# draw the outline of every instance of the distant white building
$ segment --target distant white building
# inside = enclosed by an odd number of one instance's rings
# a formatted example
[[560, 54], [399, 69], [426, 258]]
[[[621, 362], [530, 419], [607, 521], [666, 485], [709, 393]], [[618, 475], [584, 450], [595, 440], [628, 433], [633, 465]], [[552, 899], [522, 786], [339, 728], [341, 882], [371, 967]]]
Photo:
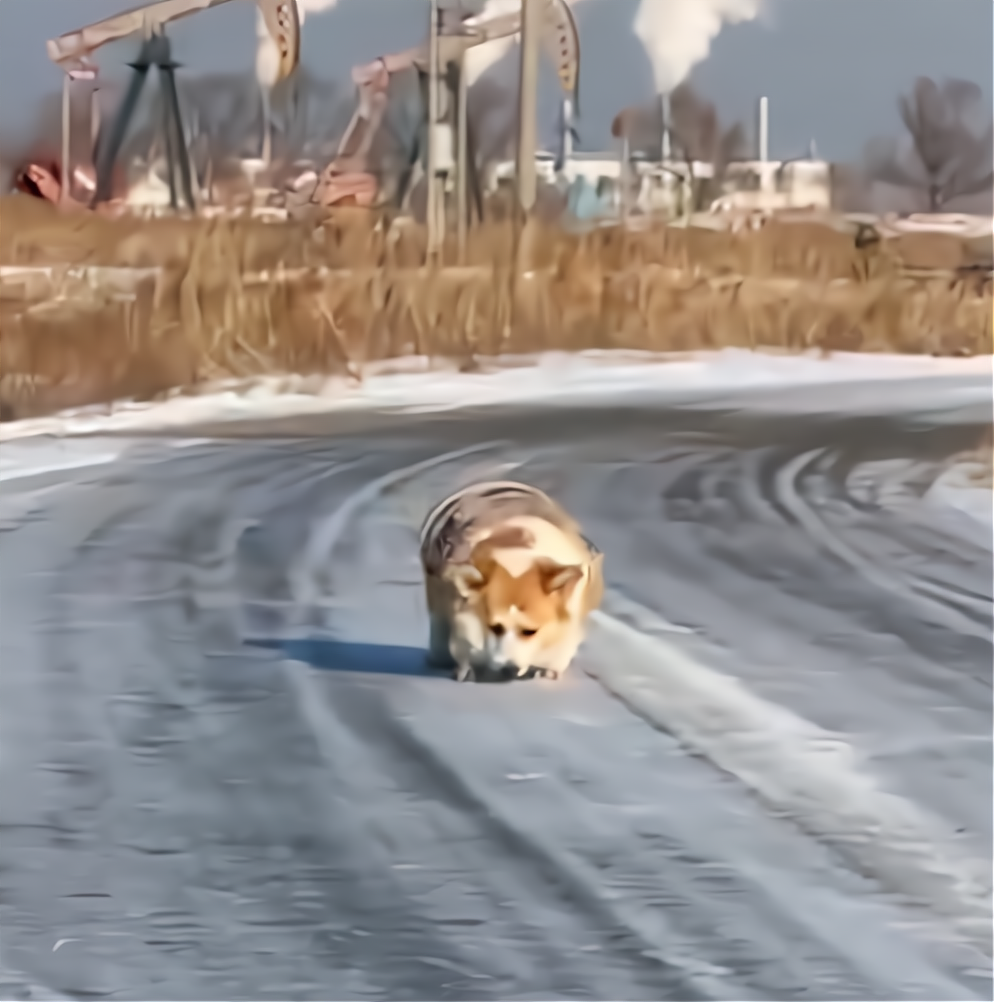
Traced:
[[[539, 177], [548, 183], [558, 183], [564, 187], [582, 179], [597, 193], [599, 204], [621, 213], [663, 213], [670, 217], [686, 215], [692, 206], [693, 180], [713, 178], [714, 165], [706, 162], [689, 163], [670, 157], [669, 131], [663, 127], [659, 160], [631, 150], [625, 138], [618, 153], [574, 153], [570, 134], [567, 128], [568, 116], [564, 115], [561, 157], [545, 152], [537, 158]], [[706, 208], [715, 213], [764, 213], [789, 209], [809, 209], [825, 211], [832, 208], [832, 166], [815, 156], [813, 142], [810, 157], [781, 161], [769, 159], [769, 101], [763, 96], [757, 103], [756, 159], [731, 162], [725, 169], [719, 191]], [[510, 161], [496, 165], [489, 182], [491, 187], [513, 181], [515, 165]], [[664, 123], [669, 117], [669, 103], [664, 99], [659, 112]]]
[[[627, 194], [627, 211], [646, 214], [659, 213], [674, 216], [684, 215], [690, 203], [690, 177], [700, 179], [713, 177], [713, 166], [707, 162], [664, 161], [633, 158], [626, 164], [621, 157], [607, 152], [571, 153], [557, 175], [555, 154], [541, 153], [537, 158], [538, 177], [547, 183], [569, 185], [581, 178], [620, 212], [624, 207], [623, 195]], [[740, 211], [768, 212], [786, 209], [832, 209], [832, 167], [827, 161], [814, 159], [799, 159], [787, 161], [759, 160], [735, 161], [727, 166], [720, 193], [708, 208], [714, 212]], [[510, 160], [496, 164], [488, 181], [489, 190], [514, 182], [515, 162]]]

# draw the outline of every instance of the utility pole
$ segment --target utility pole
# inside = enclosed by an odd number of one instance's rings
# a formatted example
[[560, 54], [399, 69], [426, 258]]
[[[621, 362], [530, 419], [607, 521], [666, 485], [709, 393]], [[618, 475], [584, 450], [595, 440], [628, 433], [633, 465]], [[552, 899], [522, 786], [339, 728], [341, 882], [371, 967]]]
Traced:
[[459, 265], [465, 265], [468, 224], [468, 93], [465, 52], [459, 60], [456, 139], [457, 143], [457, 158], [455, 176], [457, 204], [457, 232]]
[[101, 126], [101, 117], [100, 94], [99, 88], [95, 87], [91, 94], [91, 162], [95, 164], [98, 143]]
[[64, 204], [68, 202], [71, 193], [73, 172], [71, 160], [71, 89], [72, 77], [67, 73], [63, 80], [62, 107], [61, 167], [62, 176], [60, 194], [60, 201]]
[[427, 253], [428, 263], [434, 263], [437, 257], [439, 245], [437, 195], [437, 160], [438, 80], [439, 76], [438, 55], [438, 0], [430, 0], [428, 105], [426, 203]]
[[527, 215], [534, 207], [537, 195], [536, 162], [537, 142], [537, 99], [540, 37], [542, 25], [542, 0], [522, 0], [519, 93], [519, 125], [516, 167], [516, 182], [518, 202], [521, 210]]

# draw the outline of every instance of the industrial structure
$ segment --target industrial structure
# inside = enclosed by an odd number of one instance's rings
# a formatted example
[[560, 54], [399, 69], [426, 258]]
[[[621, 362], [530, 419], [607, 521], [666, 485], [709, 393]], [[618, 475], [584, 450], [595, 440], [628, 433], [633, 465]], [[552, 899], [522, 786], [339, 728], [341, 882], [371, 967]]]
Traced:
[[[684, 217], [692, 210], [692, 191], [696, 181], [714, 179], [715, 164], [704, 161], [689, 161], [674, 157], [667, 119], [667, 103], [665, 95], [662, 104], [663, 128], [659, 156], [653, 157], [644, 150], [633, 151], [622, 137], [614, 151], [584, 152], [573, 150], [571, 130], [562, 122], [558, 152], [540, 151], [535, 158], [539, 180], [568, 192], [583, 189], [589, 193], [586, 202], [600, 218], [609, 220], [632, 214]], [[765, 213], [795, 209], [830, 210], [832, 197], [832, 164], [818, 158], [813, 148], [807, 156], [775, 161], [769, 157], [769, 103], [765, 96], [758, 101], [756, 156], [723, 164], [714, 199], [701, 208], [714, 213]], [[489, 191], [513, 184], [517, 163], [509, 160], [494, 165], [485, 181]]]
[[[577, 100], [580, 65], [579, 37], [567, 0], [523, 0], [520, 10], [495, 16], [466, 16], [458, 2], [429, 0], [426, 42], [352, 69], [357, 105], [330, 164], [296, 180], [295, 195], [324, 208], [342, 204], [407, 208], [413, 185], [424, 179], [430, 255], [441, 246], [447, 225], [454, 219], [461, 247], [473, 217], [482, 218], [484, 196], [502, 187], [513, 187], [516, 204], [527, 214], [535, 206], [539, 184], [553, 186], [566, 195], [573, 214], [609, 220], [643, 214], [686, 215], [693, 207], [691, 193], [700, 179], [714, 179], [714, 164], [674, 158], [668, 94], [659, 97], [661, 143], [656, 157], [631, 149], [623, 136], [616, 150], [597, 154], [574, 150], [573, 115]], [[166, 29], [169, 23], [232, 0], [159, 0], [66, 34], [48, 43], [49, 57], [64, 70], [62, 178], [71, 179], [69, 130], [72, 81], [98, 77], [92, 55], [106, 43], [131, 36], [141, 37], [141, 52], [132, 66], [134, 73], [114, 120], [100, 130], [94, 101], [94, 177], [91, 206], [108, 201], [113, 171], [149, 70], [159, 69], [165, 114], [162, 127], [168, 183], [157, 197], [174, 209], [196, 211], [203, 200], [202, 183], [191, 165]], [[831, 207], [831, 166], [813, 156], [780, 162], [769, 158], [769, 103], [764, 96], [758, 104], [755, 158], [724, 164], [707, 208], [716, 213], [766, 213], [780, 209]], [[481, 176], [473, 125], [467, 113], [466, 55], [472, 48], [516, 36], [520, 38], [518, 133], [514, 160], [493, 165]], [[301, 23], [295, 0], [254, 0], [266, 49], [264, 91], [292, 76], [299, 62]], [[558, 151], [539, 150], [536, 108], [539, 57], [542, 51], [553, 61], [562, 91]], [[268, 168], [271, 152], [268, 96], [264, 95], [262, 158], [241, 164], [249, 178]], [[155, 183], [131, 187], [129, 203], [154, 196]], [[71, 184], [64, 183], [61, 197], [67, 198]]]
[[[164, 96], [165, 118], [163, 124], [171, 206], [178, 209], [177, 175], [181, 180], [182, 194], [188, 210], [196, 210], [196, 198], [174, 73], [177, 64], [173, 62], [166, 29], [170, 23], [227, 3], [232, 0], [157, 0], [62, 35], [48, 43], [48, 57], [64, 70], [61, 175], [63, 201], [69, 197], [73, 172], [70, 137], [72, 82], [80, 80], [96, 80], [99, 69], [92, 60], [94, 53], [108, 43], [133, 36], [142, 37], [141, 51], [132, 66], [134, 76], [108, 133], [99, 133], [95, 144], [96, 183], [92, 201], [94, 205], [110, 199], [111, 176], [151, 67], [157, 67]], [[284, 79], [294, 72], [299, 62], [300, 29], [296, 0], [255, 0], [279, 56], [274, 78]]]

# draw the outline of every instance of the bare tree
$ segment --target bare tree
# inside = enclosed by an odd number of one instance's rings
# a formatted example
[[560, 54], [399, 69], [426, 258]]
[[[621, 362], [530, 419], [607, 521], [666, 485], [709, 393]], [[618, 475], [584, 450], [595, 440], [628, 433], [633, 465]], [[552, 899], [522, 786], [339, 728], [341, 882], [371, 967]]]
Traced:
[[876, 180], [923, 193], [929, 212], [941, 211], [954, 199], [987, 191], [993, 186], [994, 130], [989, 115], [985, 116], [981, 89], [975, 83], [951, 78], [940, 84], [925, 76], [916, 80], [912, 93], [901, 97], [898, 103], [901, 118], [908, 132], [906, 142], [882, 141], [871, 145], [867, 155], [869, 176]]
[[[720, 195], [728, 164], [743, 155], [746, 143], [744, 131], [738, 122], [725, 128], [721, 123], [714, 104], [698, 96], [689, 85], [679, 85], [670, 96], [671, 122], [670, 129], [672, 146], [687, 164], [691, 178], [693, 210], [700, 211]], [[695, 162], [709, 163], [712, 168], [711, 178], [695, 178], [693, 168]]]
[[[729, 163], [744, 156], [746, 143], [744, 130], [739, 123], [723, 126], [714, 104], [696, 93], [689, 84], [680, 84], [670, 95], [669, 135], [671, 148], [675, 156], [686, 164], [686, 174], [689, 184], [692, 211], [703, 211], [720, 193]], [[650, 105], [626, 109], [616, 117], [612, 129], [615, 137], [627, 137], [631, 150], [658, 156], [662, 146], [663, 117], [657, 100]], [[711, 168], [711, 177], [702, 177], [694, 164], [708, 164]]]

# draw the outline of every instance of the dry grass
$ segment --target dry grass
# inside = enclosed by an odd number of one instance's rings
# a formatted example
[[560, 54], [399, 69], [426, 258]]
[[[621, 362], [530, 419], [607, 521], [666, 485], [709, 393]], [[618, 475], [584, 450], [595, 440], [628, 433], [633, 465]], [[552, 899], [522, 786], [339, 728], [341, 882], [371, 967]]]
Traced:
[[445, 248], [446, 267], [424, 268], [424, 232], [411, 225], [343, 210], [319, 225], [234, 219], [137, 221], [61, 215], [30, 199], [0, 201], [0, 262], [6, 273], [0, 285], [0, 398], [8, 414], [24, 415], [125, 396], [144, 396], [218, 377], [289, 371], [305, 374], [359, 372], [364, 362], [414, 353], [450, 357], [470, 367], [476, 355], [611, 347], [656, 350], [739, 347], [977, 354], [992, 352], [992, 291], [988, 277], [964, 271], [972, 250], [953, 236], [877, 241], [860, 248], [852, 235], [812, 223], [774, 223], [757, 232], [731, 233], [657, 226], [635, 233], [613, 228], [575, 236], [545, 225], [529, 231], [527, 270], [516, 267], [512, 226], [498, 221], [474, 231], [461, 267], [453, 244]]

